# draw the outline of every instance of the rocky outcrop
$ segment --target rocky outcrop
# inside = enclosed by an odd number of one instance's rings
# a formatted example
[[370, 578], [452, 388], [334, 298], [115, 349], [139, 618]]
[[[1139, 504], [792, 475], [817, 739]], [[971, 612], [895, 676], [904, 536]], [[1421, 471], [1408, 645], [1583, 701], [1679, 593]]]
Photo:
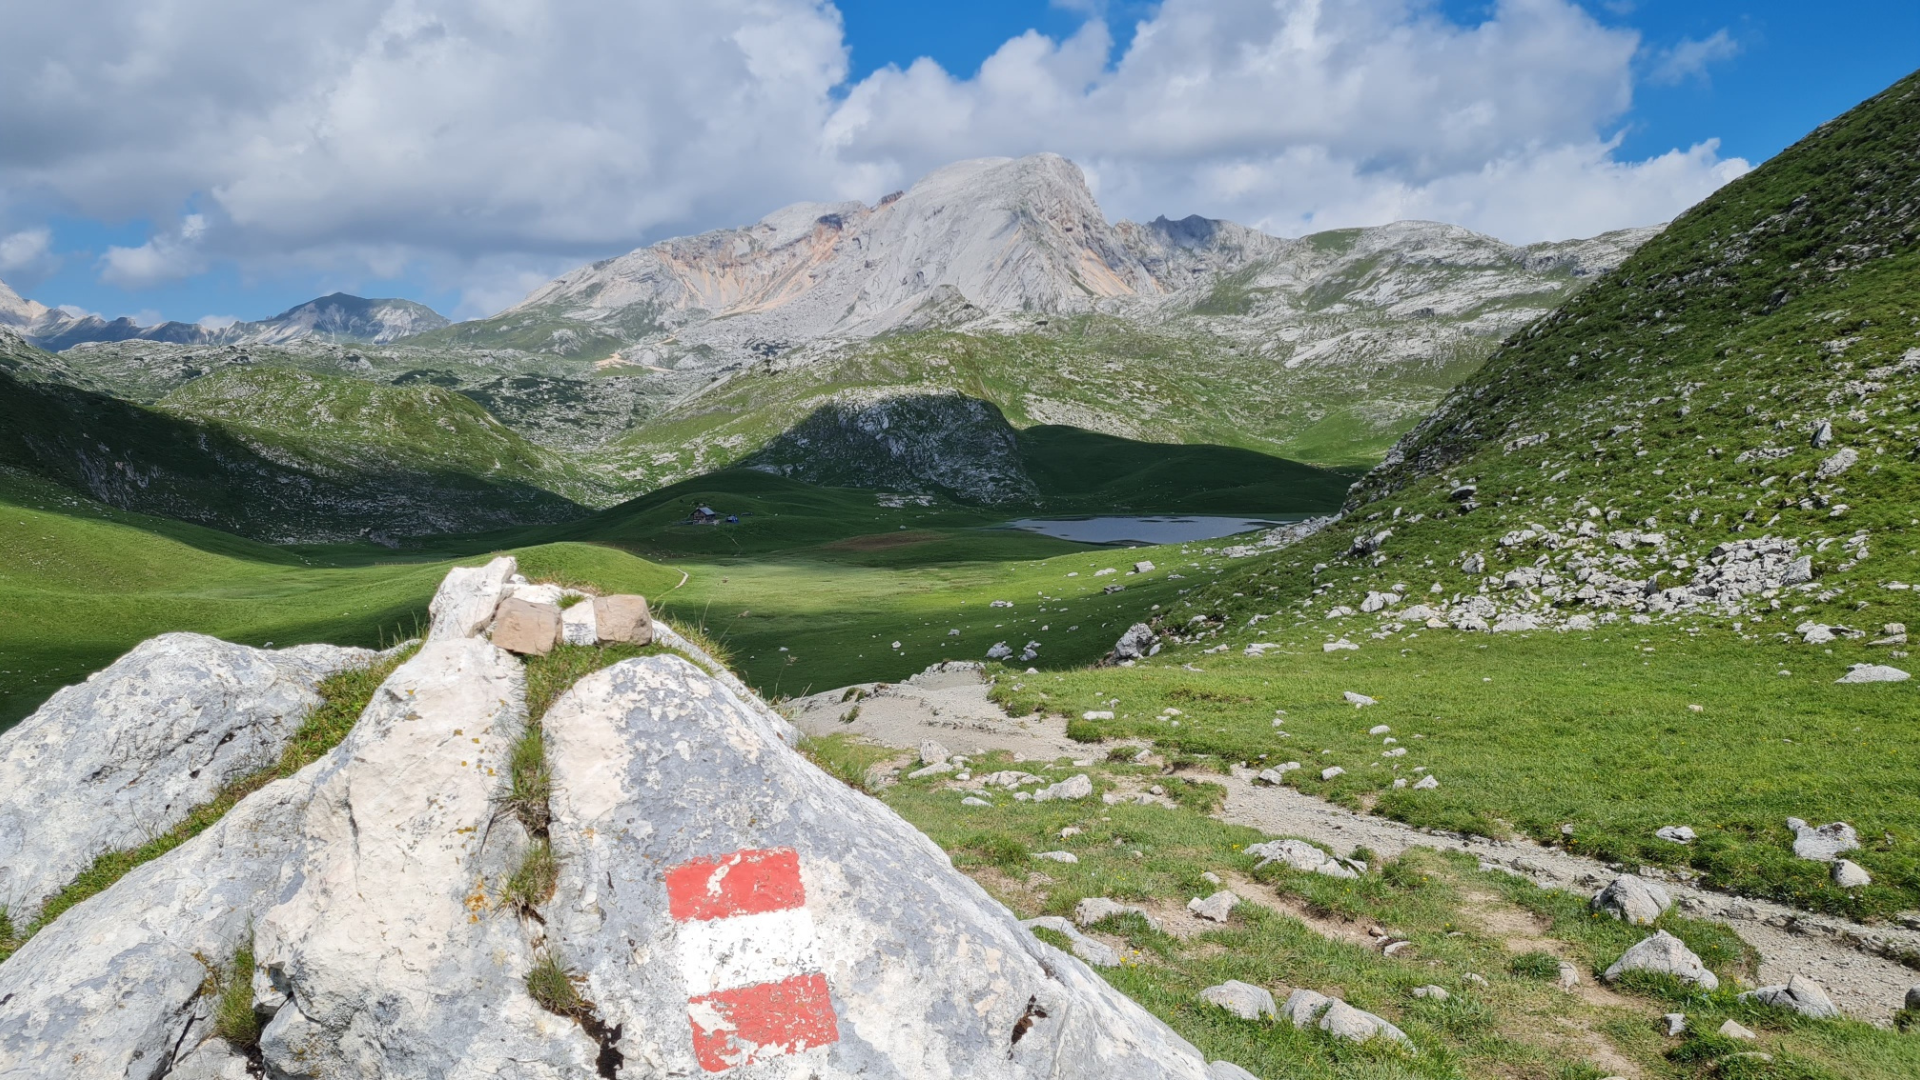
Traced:
[[[526, 736], [521, 664], [480, 636], [445, 636], [430, 641], [382, 685], [344, 742], [301, 772], [251, 795], [205, 833], [66, 912], [0, 966], [0, 1073], [11, 1077], [126, 1076], [178, 1080], [245, 1075], [386, 1077], [695, 1075], [727, 1070], [743, 1076], [1088, 1078], [1229, 1076], [1075, 959], [1038, 940], [900, 817], [814, 768], [787, 745], [791, 729], [742, 689], [670, 654], [627, 661], [581, 680], [542, 721], [551, 788], [544, 817], [559, 870], [551, 894], [505, 896], [536, 842], [505, 808], [513, 746]], [[237, 951], [250, 944], [258, 969], [239, 991], [265, 1025], [257, 1046], [231, 1046], [214, 1030], [214, 994]], [[533, 996], [544, 970], [571, 1001]]]
[[476, 636], [491, 624], [496, 610], [506, 596], [517, 571], [517, 561], [509, 555], [493, 559], [482, 567], [457, 567], [449, 571], [429, 605], [430, 619], [429, 640]]
[[16, 925], [23, 925], [44, 902], [105, 852], [136, 847], [179, 822], [194, 808], [210, 801], [231, 781], [274, 762], [304, 718], [320, 701], [315, 686], [330, 674], [374, 659], [371, 651], [315, 644], [275, 651], [250, 648], [189, 632], [151, 638], [84, 682], [59, 691], [31, 716], [0, 737], [0, 902]]

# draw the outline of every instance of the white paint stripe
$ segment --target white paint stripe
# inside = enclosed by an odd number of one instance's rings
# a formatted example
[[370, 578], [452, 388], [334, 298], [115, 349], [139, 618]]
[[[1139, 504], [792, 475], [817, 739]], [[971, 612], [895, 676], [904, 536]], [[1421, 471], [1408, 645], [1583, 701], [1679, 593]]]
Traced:
[[783, 980], [799, 974], [820, 971], [811, 916], [804, 907], [678, 924], [678, 953], [689, 999], [722, 990]]

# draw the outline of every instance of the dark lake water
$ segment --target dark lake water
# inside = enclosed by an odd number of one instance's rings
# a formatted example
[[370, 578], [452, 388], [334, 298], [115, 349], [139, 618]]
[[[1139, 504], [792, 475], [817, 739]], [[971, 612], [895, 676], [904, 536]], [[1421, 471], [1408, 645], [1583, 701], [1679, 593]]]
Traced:
[[1143, 516], [1101, 516], [1070, 518], [1022, 518], [1002, 527], [1020, 529], [1075, 542], [1095, 544], [1135, 544], [1152, 545], [1207, 540], [1273, 527], [1304, 519], [1304, 515], [1282, 515], [1260, 518], [1194, 515], [1147, 515]]

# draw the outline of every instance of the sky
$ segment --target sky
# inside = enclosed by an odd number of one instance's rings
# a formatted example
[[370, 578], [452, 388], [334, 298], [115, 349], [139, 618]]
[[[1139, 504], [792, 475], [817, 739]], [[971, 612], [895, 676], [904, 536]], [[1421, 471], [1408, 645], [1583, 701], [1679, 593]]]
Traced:
[[954, 159], [1054, 151], [1077, 161], [1112, 219], [1205, 214], [1287, 235], [1415, 217], [1456, 223], [1520, 244], [1666, 220], [1920, 64], [1920, 5], [1908, 0], [1495, 0], [970, 0], [965, 4], [839, 0], [339, 0], [323, 5], [263, 5], [241, 0], [0, 0], [9, 39], [0, 72], [0, 281], [41, 302], [143, 321], [260, 319], [329, 291], [418, 299], [457, 319], [491, 315], [564, 270], [675, 235], [747, 223], [796, 200], [875, 199]]

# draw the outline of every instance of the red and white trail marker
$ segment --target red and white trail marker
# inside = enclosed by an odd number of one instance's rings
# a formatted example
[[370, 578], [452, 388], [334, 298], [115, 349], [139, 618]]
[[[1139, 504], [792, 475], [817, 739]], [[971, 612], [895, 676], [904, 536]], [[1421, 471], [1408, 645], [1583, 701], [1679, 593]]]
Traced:
[[838, 1037], [836, 1019], [817, 953], [813, 923], [806, 907], [797, 853], [791, 848], [740, 851], [670, 867], [665, 878], [671, 915], [678, 925], [680, 965], [686, 982], [695, 1056], [705, 1071], [719, 1072], [760, 1060], [833, 1043]]

